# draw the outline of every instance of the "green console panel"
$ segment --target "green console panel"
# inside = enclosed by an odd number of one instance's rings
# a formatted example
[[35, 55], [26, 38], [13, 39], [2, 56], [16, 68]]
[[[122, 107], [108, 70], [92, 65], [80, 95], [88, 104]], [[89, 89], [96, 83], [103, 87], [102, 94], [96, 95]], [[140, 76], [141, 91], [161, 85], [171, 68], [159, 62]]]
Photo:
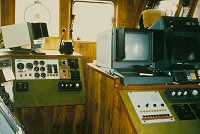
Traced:
[[13, 80], [13, 85], [14, 103], [16, 107], [30, 107], [45, 106], [68, 105], [72, 105], [85, 104], [85, 84], [83, 68], [82, 63], [82, 56], [78, 54], [68, 55], [57, 55], [53, 54], [45, 55], [39, 55], [34, 55], [23, 56], [19, 55], [12, 55], [12, 66], [15, 77], [15, 80]]

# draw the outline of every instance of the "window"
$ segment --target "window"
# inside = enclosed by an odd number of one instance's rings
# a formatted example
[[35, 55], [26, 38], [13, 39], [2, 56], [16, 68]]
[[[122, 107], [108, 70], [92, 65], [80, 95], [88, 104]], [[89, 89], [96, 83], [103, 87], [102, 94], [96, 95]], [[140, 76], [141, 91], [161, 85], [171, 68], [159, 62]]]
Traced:
[[75, 1], [73, 4], [73, 9], [72, 13], [75, 17], [74, 21], [73, 19], [73, 23], [72, 30], [73, 28], [72, 38], [75, 40], [79, 39], [87, 41], [96, 41], [96, 35], [102, 31], [112, 28], [113, 24], [114, 8], [113, 3], [106, 1]]

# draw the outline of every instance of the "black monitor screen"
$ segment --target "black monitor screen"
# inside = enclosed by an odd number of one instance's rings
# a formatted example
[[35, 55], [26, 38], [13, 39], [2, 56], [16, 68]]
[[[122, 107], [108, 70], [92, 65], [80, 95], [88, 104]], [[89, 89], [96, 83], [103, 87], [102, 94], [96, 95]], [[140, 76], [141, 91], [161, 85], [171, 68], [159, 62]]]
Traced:
[[39, 39], [45, 37], [49, 37], [47, 25], [46, 23], [32, 23], [32, 26], [35, 39]]
[[198, 42], [197, 37], [178, 36], [174, 36], [173, 35], [171, 44], [172, 50], [172, 63], [181, 63], [193, 61], [199, 61], [200, 59], [200, 46]]
[[125, 35], [125, 56], [124, 60], [128, 60], [141, 61], [150, 61], [151, 59], [151, 49], [152, 51], [151, 44], [152, 46], [150, 35], [147, 33], [143, 34], [145, 33], [138, 33], [130, 32], [126, 32]]

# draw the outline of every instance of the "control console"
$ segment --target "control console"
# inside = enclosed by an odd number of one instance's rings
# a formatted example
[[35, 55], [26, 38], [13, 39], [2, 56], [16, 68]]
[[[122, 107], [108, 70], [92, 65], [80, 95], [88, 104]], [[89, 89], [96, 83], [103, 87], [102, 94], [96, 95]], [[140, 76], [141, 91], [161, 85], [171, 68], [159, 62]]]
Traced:
[[145, 92], [128, 92], [128, 95], [129, 97], [142, 124], [158, 123], [165, 122], [170, 122], [175, 121], [175, 120], [172, 115], [165, 103], [160, 95], [161, 94], [157, 91], [147, 91]]
[[15, 69], [16, 79], [20, 80], [21, 79], [56, 79], [60, 78], [60, 75], [58, 69], [58, 60], [56, 59], [15, 59]]
[[200, 102], [200, 89], [196, 88], [170, 88], [165, 90], [165, 94], [170, 102], [173, 103], [178, 102], [176, 103], [181, 103], [185, 102], [189, 103], [190, 102]]
[[45, 55], [28, 55], [26, 57], [19, 55], [13, 55], [12, 60], [12, 65], [15, 77], [13, 84], [14, 98], [15, 105], [18, 107], [25, 107], [46, 106], [60, 105], [85, 104], [85, 83], [83, 72], [82, 62], [82, 58], [80, 54], [66, 55], [55, 54], [51, 55], [47, 54]]
[[164, 92], [167, 98], [171, 103], [174, 110], [180, 120], [191, 120], [200, 119], [200, 89], [198, 88], [168, 88], [170, 89], [166, 89], [165, 92]]
[[[79, 68], [78, 59], [67, 59], [63, 60], [53, 59], [15, 59], [15, 70], [16, 80], [35, 80], [44, 79], [42, 80], [49, 79], [65, 79], [69, 81], [62, 81], [58, 82], [58, 86], [59, 90], [64, 91], [70, 90], [71, 91], [76, 90], [81, 90], [82, 86], [82, 84], [80, 80], [80, 75]], [[28, 90], [28, 83], [26, 82], [20, 82], [16, 83], [16, 89], [19, 91], [23, 91]]]
[[[176, 87], [171, 87], [171, 85], [169, 89], [152, 89], [146, 86], [145, 89], [141, 88], [133, 90], [121, 90], [120, 93], [129, 114], [129, 116], [136, 129], [137, 133], [149, 133], [153, 134], [156, 133], [169, 134], [184, 133], [191, 134], [189, 133], [196, 134], [200, 134], [199, 124], [200, 126], [200, 104], [197, 92], [200, 89], [188, 87], [190, 88], [184, 88], [184, 89]], [[186, 94], [187, 91], [187, 96]]]
[[178, 70], [173, 70], [171, 71], [174, 81], [180, 83], [200, 83], [200, 70], [188, 69], [182, 69]]

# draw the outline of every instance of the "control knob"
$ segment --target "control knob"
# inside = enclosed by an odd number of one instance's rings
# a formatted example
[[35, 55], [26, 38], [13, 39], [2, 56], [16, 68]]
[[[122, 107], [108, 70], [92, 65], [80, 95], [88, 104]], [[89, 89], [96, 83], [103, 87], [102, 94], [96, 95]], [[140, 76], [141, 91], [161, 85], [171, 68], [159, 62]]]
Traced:
[[178, 96], [181, 96], [182, 92], [180, 90], [178, 93]]
[[176, 92], [174, 91], [170, 93], [172, 94], [170, 95], [175, 96]]
[[46, 74], [45, 73], [41, 73], [41, 77], [44, 78], [46, 77]]
[[81, 84], [77, 83], [74, 85], [78, 88], [80, 85]]
[[193, 90], [192, 93], [192, 95], [196, 96], [197, 94], [198, 96], [198, 91], [197, 90]]
[[40, 70], [40, 71], [44, 72], [42, 71], [45, 71], [45, 67], [41, 67]]
[[34, 67], [34, 71], [39, 71], [39, 67]]
[[43, 60], [39, 62], [40, 65], [44, 65], [45, 63]]
[[41, 77], [40, 76], [40, 74], [39, 73], [35, 73], [34, 77], [35, 76], [37, 78]]
[[187, 91], [184, 91], [183, 95], [185, 96], [189, 93]]
[[37, 66], [39, 63], [38, 61], [34, 61], [33, 64]]

